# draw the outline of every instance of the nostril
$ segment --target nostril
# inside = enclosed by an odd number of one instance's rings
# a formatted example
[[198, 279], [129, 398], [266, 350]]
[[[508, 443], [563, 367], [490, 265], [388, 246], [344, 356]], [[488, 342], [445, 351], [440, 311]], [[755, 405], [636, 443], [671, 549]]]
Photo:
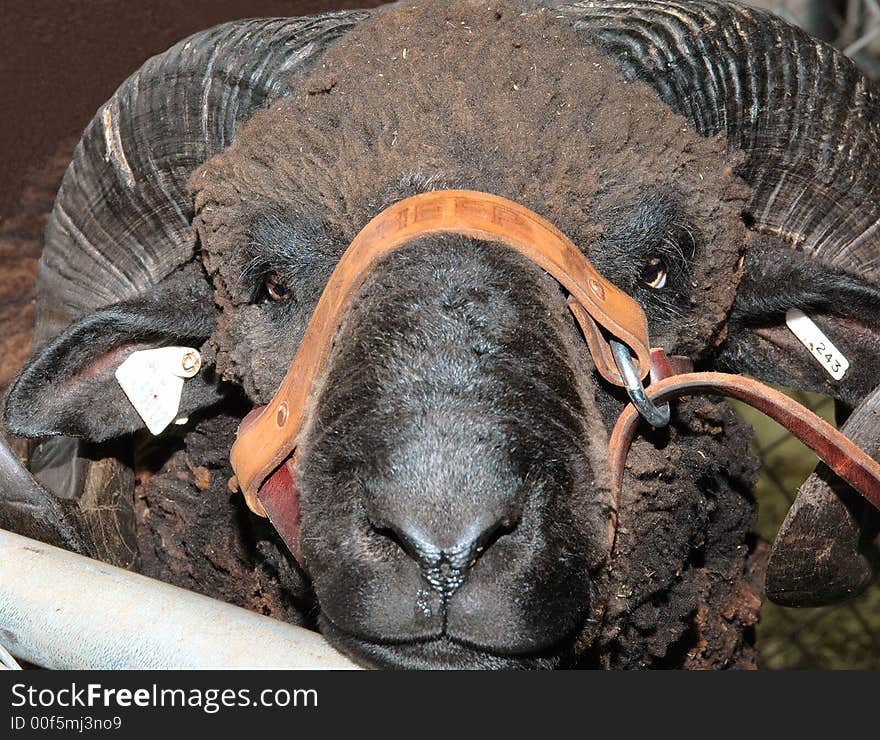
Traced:
[[451, 528], [438, 528], [430, 538], [415, 527], [405, 527], [388, 522], [380, 522], [374, 517], [370, 517], [369, 522], [375, 532], [396, 545], [410, 558], [418, 564], [428, 582], [434, 589], [448, 597], [462, 585], [468, 573], [487, 550], [496, 544], [499, 539], [515, 530], [517, 523], [514, 519], [506, 517], [484, 527], [474, 536], [475, 527], [470, 527], [457, 538]]
[[505, 518], [483, 531], [474, 543], [473, 550], [474, 562], [487, 550], [491, 547], [502, 537], [511, 533], [516, 529], [517, 523], [511, 519]]
[[426, 561], [433, 562], [438, 559], [440, 553], [434, 549], [395, 526], [386, 524], [378, 525], [371, 520], [370, 524], [375, 532], [396, 545], [412, 559], [421, 564]]

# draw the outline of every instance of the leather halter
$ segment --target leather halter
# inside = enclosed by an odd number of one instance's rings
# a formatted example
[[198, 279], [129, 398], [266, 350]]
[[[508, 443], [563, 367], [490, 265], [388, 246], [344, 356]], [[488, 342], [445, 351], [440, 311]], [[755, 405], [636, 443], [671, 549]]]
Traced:
[[417, 238], [436, 233], [453, 233], [503, 244], [529, 258], [556, 279], [569, 292], [576, 305], [573, 312], [585, 335], [599, 373], [615, 386], [624, 384], [601, 328], [625, 343], [635, 354], [640, 379], [648, 374], [651, 361], [646, 317], [638, 303], [600, 275], [581, 251], [549, 222], [519, 204], [497, 196], [472, 191], [452, 190], [425, 193], [397, 202], [372, 219], [354, 239], [334, 271], [319, 300], [293, 362], [273, 399], [260, 413], [240, 426], [230, 459], [249, 507], [257, 514], [266, 515], [257, 491], [269, 475], [292, 453], [303, 424], [307, 402], [329, 356], [334, 335], [355, 292], [380, 259]]
[[[579, 249], [547, 221], [519, 204], [491, 194], [455, 190], [425, 193], [397, 202], [372, 219], [352, 241], [323, 291], [298, 350], [276, 394], [267, 406], [255, 409], [240, 424], [230, 458], [249, 508], [258, 515], [268, 516], [295, 555], [299, 555], [299, 512], [295, 494], [293, 456], [305, 418], [310, 397], [330, 354], [333, 338], [355, 293], [379, 260], [407, 243], [429, 234], [452, 233], [503, 244], [527, 257], [551, 275], [570, 293], [569, 305], [586, 338], [598, 372], [611, 383], [620, 386], [625, 384], [612, 355], [608, 335], [626, 344], [636, 358], [636, 373], [641, 380], [650, 372], [655, 384], [646, 390], [647, 400], [657, 403], [688, 395], [709, 394], [732, 396], [760, 410], [787, 428], [871, 503], [880, 509], [880, 465], [833, 427], [806, 408], [758, 381], [720, 373], [692, 373], [686, 358], [668, 358], [661, 349], [650, 349], [646, 316], [637, 302], [602, 277]], [[619, 496], [627, 454], [638, 426], [639, 412], [629, 405], [619, 419], [610, 441], [614, 496], [609, 529], [609, 548], [614, 544]]]

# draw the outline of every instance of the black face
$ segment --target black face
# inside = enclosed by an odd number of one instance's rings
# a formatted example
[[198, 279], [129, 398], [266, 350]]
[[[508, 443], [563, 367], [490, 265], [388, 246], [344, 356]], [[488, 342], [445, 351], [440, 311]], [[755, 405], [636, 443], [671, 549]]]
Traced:
[[304, 563], [314, 580], [325, 625], [352, 652], [391, 663], [420, 663], [420, 649], [441, 653], [455, 666], [497, 664], [499, 656], [529, 660], [556, 654], [578, 634], [591, 605], [591, 571], [601, 561], [607, 542], [607, 494], [593, 472], [600, 460], [588, 441], [589, 427], [599, 422], [586, 406], [579, 382], [573, 332], [559, 288], [522, 258], [489, 245], [449, 236], [425, 239], [392, 256], [366, 287], [341, 333], [313, 417], [303, 437], [299, 455]]
[[[621, 394], [599, 380], [558, 285], [527, 259], [500, 246], [446, 234], [416, 241], [388, 257], [365, 282], [342, 326], [298, 448], [297, 475], [300, 496], [302, 564], [313, 582], [325, 634], [361, 662], [390, 666], [549, 667], [565, 661], [588, 625], [598, 597], [593, 577], [607, 555], [610, 493], [607, 478], [607, 430], [621, 406]], [[283, 377], [318, 296], [343, 248], [322, 231], [273, 208], [254, 219], [236, 290], [243, 300], [223, 329], [234, 341], [230, 358], [248, 361], [237, 369], [260, 403], [268, 400]], [[662, 330], [685, 318], [691, 264], [700, 244], [676, 197], [653, 191], [610, 214], [603, 242], [590, 256], [604, 273], [645, 304], [652, 321]]]

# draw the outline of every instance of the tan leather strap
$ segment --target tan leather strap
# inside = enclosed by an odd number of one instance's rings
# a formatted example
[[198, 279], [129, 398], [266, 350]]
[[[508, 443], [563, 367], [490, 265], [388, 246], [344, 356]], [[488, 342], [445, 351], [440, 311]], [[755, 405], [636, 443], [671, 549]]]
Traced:
[[643, 310], [632, 298], [602, 277], [578, 248], [549, 222], [517, 203], [493, 195], [471, 191], [455, 190], [424, 193], [396, 203], [371, 220], [351, 243], [323, 291], [293, 362], [276, 394], [262, 412], [241, 425], [230, 458], [248, 505], [257, 514], [266, 515], [257, 493], [268, 476], [292, 454], [304, 421], [307, 401], [329, 355], [335, 333], [356, 290], [381, 258], [416, 238], [436, 233], [454, 233], [503, 244], [526, 256], [554, 277], [575, 299], [573, 313], [583, 331], [599, 372], [613, 384], [623, 385], [603, 330], [626, 344], [634, 354], [641, 379], [651, 368], [647, 323]]
[[[759, 410], [787, 429], [813, 451], [832, 470], [876, 507], [880, 510], [880, 465], [855, 444], [832, 426], [805, 407], [782, 393], [755, 380], [741, 376], [721, 373], [702, 372], [676, 375], [663, 379], [646, 389], [646, 394], [655, 404], [686, 396], [712, 394], [735, 398]], [[616, 527], [620, 493], [627, 455], [639, 424], [639, 413], [630, 405], [622, 413], [612, 433], [610, 444], [613, 494], [615, 498], [610, 531], [612, 546]]]

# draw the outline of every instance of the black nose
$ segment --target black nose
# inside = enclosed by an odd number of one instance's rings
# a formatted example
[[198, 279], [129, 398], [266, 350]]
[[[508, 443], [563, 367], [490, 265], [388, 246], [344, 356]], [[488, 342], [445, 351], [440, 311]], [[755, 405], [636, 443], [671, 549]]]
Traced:
[[516, 519], [512, 516], [487, 516], [483, 522], [473, 522], [468, 526], [458, 528], [457, 532], [449, 527], [437, 527], [432, 537], [418, 527], [404, 522], [387, 522], [373, 524], [377, 531], [397, 543], [406, 554], [419, 564], [425, 578], [433, 589], [448, 599], [463, 584], [469, 571], [486, 551], [501, 537], [515, 529]]

